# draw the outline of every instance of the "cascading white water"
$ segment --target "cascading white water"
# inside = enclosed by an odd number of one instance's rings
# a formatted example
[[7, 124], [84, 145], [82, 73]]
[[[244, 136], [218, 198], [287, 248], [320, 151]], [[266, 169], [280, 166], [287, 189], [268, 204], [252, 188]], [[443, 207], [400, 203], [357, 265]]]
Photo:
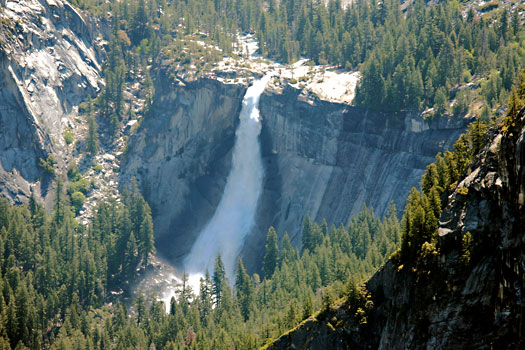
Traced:
[[264, 174], [258, 137], [261, 130], [261, 124], [258, 106], [260, 98], [272, 74], [268, 74], [248, 88], [244, 97], [240, 114], [240, 121], [236, 134], [236, 140], [233, 150], [232, 165], [221, 200], [212, 218], [200, 233], [184, 263], [185, 270], [190, 274], [190, 279], [194, 279], [207, 269], [212, 270], [214, 260], [220, 251], [228, 277], [232, 278], [236, 261], [246, 236], [253, 228], [257, 204], [262, 191], [262, 183]]

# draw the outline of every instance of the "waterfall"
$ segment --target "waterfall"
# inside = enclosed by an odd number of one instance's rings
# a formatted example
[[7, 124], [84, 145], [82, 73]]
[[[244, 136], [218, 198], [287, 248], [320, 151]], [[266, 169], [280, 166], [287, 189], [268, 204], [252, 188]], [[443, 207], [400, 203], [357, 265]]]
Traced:
[[200, 233], [184, 263], [185, 270], [190, 274], [190, 278], [201, 274], [207, 269], [212, 270], [214, 261], [220, 251], [228, 278], [232, 278], [237, 258], [246, 236], [253, 229], [258, 201], [262, 191], [262, 184], [264, 173], [259, 142], [258, 138], [261, 131], [261, 122], [258, 106], [260, 98], [272, 74], [268, 74], [248, 88], [242, 102], [242, 107], [239, 118], [240, 122], [236, 132], [236, 138], [232, 158], [232, 167], [228, 176], [221, 200], [212, 218]]

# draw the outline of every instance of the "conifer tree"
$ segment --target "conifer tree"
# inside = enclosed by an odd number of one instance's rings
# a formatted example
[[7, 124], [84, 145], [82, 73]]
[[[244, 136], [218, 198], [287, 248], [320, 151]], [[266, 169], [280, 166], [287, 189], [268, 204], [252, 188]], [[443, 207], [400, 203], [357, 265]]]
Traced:
[[212, 291], [214, 299], [214, 303], [216, 307], [221, 306], [221, 300], [223, 296], [226, 285], [226, 274], [224, 264], [221, 257], [220, 252], [216, 257], [212, 279]]
[[125, 261], [123, 267], [123, 271], [125, 276], [127, 280], [134, 280], [135, 269], [137, 266], [137, 260], [138, 254], [137, 243], [134, 235], [131, 231], [126, 247], [125, 253]]
[[213, 305], [212, 296], [212, 289], [210, 277], [208, 269], [205, 271], [205, 277], [200, 279], [199, 298], [199, 306], [200, 320], [202, 324], [206, 326], [208, 322], [208, 317], [212, 310], [212, 303]]
[[139, 250], [142, 260], [142, 264], [145, 268], [148, 264], [149, 259], [149, 255], [155, 253], [153, 224], [150, 212], [146, 212], [142, 221], [139, 232], [140, 242]]
[[176, 294], [178, 297], [178, 301], [180, 306], [185, 316], [188, 312], [188, 308], [190, 303], [194, 296], [193, 291], [189, 282], [189, 277], [188, 273], [184, 272], [183, 274], [181, 283], [177, 286]]
[[302, 252], [307, 249], [312, 249], [312, 241], [313, 237], [312, 227], [312, 223], [309, 215], [307, 214], [304, 219], [303, 221], [302, 232], [302, 247], [301, 252]]
[[239, 258], [237, 263], [236, 270], [236, 274], [235, 287], [237, 299], [244, 321], [248, 320], [253, 307], [254, 299], [254, 288], [251, 279], [247, 273], [243, 264], [241, 258]]
[[279, 253], [279, 248], [277, 242], [277, 235], [275, 229], [272, 227], [270, 227], [267, 234], [266, 240], [266, 244], [265, 249], [266, 247], [265, 255], [263, 261], [263, 269], [264, 277], [267, 279], [271, 278], [276, 268], [278, 263]]
[[291, 244], [289, 236], [287, 232], [285, 232], [281, 240], [281, 255], [279, 261], [282, 262], [280, 263], [285, 262], [289, 263], [296, 260], [297, 256], [297, 254], [296, 250]]

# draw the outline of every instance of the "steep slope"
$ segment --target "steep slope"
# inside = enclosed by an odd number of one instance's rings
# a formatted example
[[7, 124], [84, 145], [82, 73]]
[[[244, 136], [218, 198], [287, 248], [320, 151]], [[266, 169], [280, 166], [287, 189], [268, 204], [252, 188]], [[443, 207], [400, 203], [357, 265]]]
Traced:
[[[97, 30], [96, 23], [88, 21], [66, 1], [56, 0], [24, 0], [22, 1], [2, 1], [0, 12], [0, 107], [0, 186], [2, 195], [19, 203], [25, 201], [32, 192], [45, 195], [46, 188], [45, 174], [38, 165], [39, 160], [53, 154], [58, 167], [64, 166], [68, 151], [63, 135], [67, 127], [74, 127], [73, 119], [77, 114], [79, 104], [89, 95], [99, 91], [102, 85], [99, 75], [101, 69], [98, 60], [98, 48], [92, 45]], [[101, 40], [95, 41], [102, 45]]]
[[[427, 164], [431, 162], [436, 153], [449, 148], [464, 129], [465, 120], [442, 120], [425, 122], [419, 115], [401, 114], [380, 114], [342, 104], [320, 100], [288, 85], [283, 90], [271, 83], [261, 98], [260, 107], [262, 119], [261, 145], [265, 174], [263, 193], [258, 207], [256, 228], [246, 240], [243, 252], [247, 266], [252, 271], [259, 268], [267, 229], [272, 224], [281, 235], [287, 229], [294, 243], [299, 245], [300, 237], [298, 230], [306, 213], [318, 221], [325, 217], [330, 224], [345, 223], [366, 204], [374, 207], [379, 215], [384, 215], [390, 202], [394, 201], [399, 208], [403, 208], [405, 193], [418, 182]], [[160, 254], [178, 263], [188, 251], [200, 230], [212, 216], [220, 198], [230, 166], [234, 134], [245, 86], [237, 84], [226, 84], [212, 78], [200, 79], [190, 82], [176, 81], [161, 70], [157, 78], [153, 118], [146, 118], [137, 133], [130, 139], [127, 157], [122, 165], [121, 179], [124, 184], [136, 177], [144, 190], [145, 195], [154, 212], [157, 238]]]
[[307, 321], [295, 331], [280, 338], [269, 349], [323, 349], [327, 347], [341, 349], [517, 349], [523, 347], [524, 263], [524, 244], [525, 142], [525, 109], [521, 109], [514, 125], [509, 130], [495, 129], [487, 134], [485, 147], [458, 184], [457, 189], [449, 196], [439, 224], [438, 254], [429, 254], [425, 261], [425, 268], [415, 272], [407, 268], [400, 268], [391, 260], [365, 284], [373, 298], [374, 305], [367, 315], [367, 322], [360, 325], [347, 304]]

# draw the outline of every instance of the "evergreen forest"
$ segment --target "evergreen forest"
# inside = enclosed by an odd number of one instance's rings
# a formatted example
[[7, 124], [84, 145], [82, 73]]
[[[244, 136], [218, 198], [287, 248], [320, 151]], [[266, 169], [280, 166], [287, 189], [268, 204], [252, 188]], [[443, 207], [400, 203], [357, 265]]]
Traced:
[[[173, 59], [177, 65], [203, 72], [225, 55], [232, 55], [234, 49], [241, 45], [237, 33], [255, 32], [261, 45], [260, 54], [287, 64], [304, 57], [316, 64], [326, 64], [351, 70], [358, 69], [362, 76], [354, 104], [384, 112], [417, 111], [433, 108], [431, 115], [452, 114], [458, 116], [466, 113], [469, 106], [478, 101], [481, 105], [479, 111], [486, 119], [496, 111], [498, 106], [506, 104], [512, 85], [523, 65], [525, 58], [524, 30], [519, 13], [521, 7], [517, 6], [513, 10], [503, 7], [486, 14], [472, 6], [467, 9], [459, 1], [446, 1], [428, 5], [422, 0], [418, 0], [402, 9], [398, 1], [388, 0], [380, 2], [361, 0], [343, 6], [340, 1], [332, 0], [326, 3], [309, 0], [293, 0], [260, 2], [251, 0], [234, 1], [226, 0], [167, 1], [147, 0], [113, 2], [101, 4], [97, 1], [79, 0], [78, 6], [99, 14], [109, 11], [113, 13], [108, 58], [105, 70], [106, 88], [96, 101], [99, 113], [111, 120], [113, 131], [125, 115], [122, 99], [122, 89], [127, 80], [143, 79], [146, 102], [143, 113], [148, 113], [153, 93], [151, 77], [156, 67], [166, 58]], [[211, 43], [206, 48], [195, 43], [196, 39]], [[473, 91], [472, 87], [480, 88], [478, 93]]]

